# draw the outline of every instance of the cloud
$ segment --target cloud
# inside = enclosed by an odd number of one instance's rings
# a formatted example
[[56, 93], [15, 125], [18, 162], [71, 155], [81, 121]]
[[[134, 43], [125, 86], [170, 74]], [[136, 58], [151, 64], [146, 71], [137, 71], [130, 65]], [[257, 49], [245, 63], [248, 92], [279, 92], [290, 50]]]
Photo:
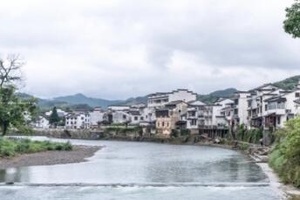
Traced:
[[0, 9], [0, 54], [19, 53], [28, 60], [24, 70], [26, 77], [26, 86], [25, 91], [39, 96], [50, 97], [81, 92], [90, 96], [114, 99], [119, 99], [142, 95], [158, 91], [167, 91], [179, 88], [187, 88], [199, 93], [207, 93], [217, 89], [229, 87], [235, 87], [239, 89], [249, 89], [265, 82], [272, 82], [293, 75], [299, 74], [300, 56], [300, 40], [293, 39], [283, 31], [284, 9], [293, 2], [292, 0], [281, 2], [273, 2], [256, 0], [249, 2], [234, 0], [219, 1], [191, 0], [184, 1], [164, 0], [160, 1], [132, 0], [116, 0], [104, 1], [92, 0], [86, 1], [82, 0], [50, 1], [29, 0], [25, 3], [15, 0], [2, 2]]

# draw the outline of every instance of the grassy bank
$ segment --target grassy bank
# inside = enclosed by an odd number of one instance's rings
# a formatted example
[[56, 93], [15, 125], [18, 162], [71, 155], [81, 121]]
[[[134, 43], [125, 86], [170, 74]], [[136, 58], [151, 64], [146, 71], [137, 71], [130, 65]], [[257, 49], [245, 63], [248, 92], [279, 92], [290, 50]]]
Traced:
[[0, 158], [11, 157], [15, 156], [19, 154], [34, 153], [46, 151], [56, 150], [61, 151], [68, 151], [72, 150], [72, 146], [69, 142], [65, 143], [52, 142], [48, 141], [34, 141], [27, 139], [14, 139], [0, 138]]
[[280, 130], [276, 133], [276, 143], [274, 148], [269, 156], [269, 164], [275, 171], [279, 176], [284, 183], [289, 184], [293, 184], [295, 187], [300, 188], [300, 117], [294, 119], [287, 122], [284, 129]]

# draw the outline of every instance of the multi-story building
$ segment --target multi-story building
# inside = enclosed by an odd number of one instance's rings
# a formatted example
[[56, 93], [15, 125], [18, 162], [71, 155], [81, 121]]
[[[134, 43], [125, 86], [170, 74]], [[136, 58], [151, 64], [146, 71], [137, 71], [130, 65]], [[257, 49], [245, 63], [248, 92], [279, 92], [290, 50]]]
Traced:
[[65, 128], [76, 129], [88, 129], [90, 126], [90, 118], [89, 113], [78, 113], [80, 114], [70, 113], [72, 114], [68, 114], [65, 118]]
[[181, 120], [181, 115], [185, 114], [187, 112], [187, 108], [188, 104], [186, 102], [182, 101], [172, 101], [174, 102], [170, 102], [167, 104], [162, 108], [156, 110], [156, 128], [157, 134], [163, 135], [167, 137], [171, 136], [172, 131], [176, 129], [176, 123]]
[[199, 127], [202, 125], [204, 125], [204, 116], [203, 111], [205, 107], [206, 104], [200, 101], [190, 101], [192, 102], [188, 102], [188, 106], [186, 114], [182, 116], [182, 120], [185, 120], [186, 122], [186, 128], [192, 130], [192, 132], [198, 132]]
[[148, 97], [148, 107], [151, 108], [158, 108], [162, 107], [166, 104], [175, 101], [185, 101], [183, 102], [195, 101], [197, 98], [197, 94], [193, 92], [186, 89], [178, 89], [171, 92], [163, 93], [158, 93], [150, 94]]
[[272, 97], [265, 100], [266, 105], [266, 109], [264, 117], [264, 128], [267, 130], [273, 130], [277, 128], [283, 128], [286, 121], [293, 118], [299, 114], [298, 104], [297, 103], [300, 97], [300, 82], [297, 87], [294, 90], [278, 94], [277, 96]]
[[90, 126], [93, 127], [98, 127], [99, 123], [103, 122], [104, 111], [101, 111], [103, 110], [99, 107], [95, 107], [93, 111], [91, 112], [89, 112], [90, 118]]

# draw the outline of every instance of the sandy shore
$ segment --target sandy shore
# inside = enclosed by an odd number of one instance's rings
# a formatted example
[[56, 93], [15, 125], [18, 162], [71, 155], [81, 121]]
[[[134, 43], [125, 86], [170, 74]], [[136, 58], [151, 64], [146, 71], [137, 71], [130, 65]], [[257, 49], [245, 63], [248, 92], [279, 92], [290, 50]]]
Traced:
[[48, 165], [63, 164], [72, 163], [85, 162], [87, 157], [88, 158], [94, 155], [94, 153], [100, 149], [102, 148], [98, 146], [73, 146], [73, 150], [71, 151], [49, 151], [37, 153], [19, 155], [10, 159], [0, 159], [0, 169], [12, 168], [19, 167], [27, 166]]

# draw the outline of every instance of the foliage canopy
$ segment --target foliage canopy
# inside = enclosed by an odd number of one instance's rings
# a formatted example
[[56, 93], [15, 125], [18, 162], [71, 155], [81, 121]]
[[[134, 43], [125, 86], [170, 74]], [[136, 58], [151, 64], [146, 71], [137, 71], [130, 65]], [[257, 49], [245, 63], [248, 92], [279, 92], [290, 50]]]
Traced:
[[276, 171], [284, 182], [292, 184], [297, 187], [300, 187], [300, 117], [290, 120], [286, 123], [285, 128], [277, 131], [276, 136], [277, 139], [276, 144], [270, 155], [269, 159], [269, 163], [272, 168]]
[[17, 84], [22, 79], [21, 74], [21, 68], [25, 63], [17, 56], [13, 55], [9, 55], [4, 59], [0, 58], [0, 121], [1, 135], [6, 135], [9, 128], [11, 127], [15, 128], [19, 130], [25, 130], [27, 126], [26, 126], [31, 117], [34, 113], [36, 108], [36, 101], [34, 98], [24, 99], [19, 98], [16, 94]]
[[284, 29], [287, 33], [292, 35], [295, 38], [299, 38], [300, 36], [300, 1], [298, 0], [296, 0], [294, 4], [291, 7], [287, 8], [286, 9], [286, 18], [283, 23], [284, 23]]

